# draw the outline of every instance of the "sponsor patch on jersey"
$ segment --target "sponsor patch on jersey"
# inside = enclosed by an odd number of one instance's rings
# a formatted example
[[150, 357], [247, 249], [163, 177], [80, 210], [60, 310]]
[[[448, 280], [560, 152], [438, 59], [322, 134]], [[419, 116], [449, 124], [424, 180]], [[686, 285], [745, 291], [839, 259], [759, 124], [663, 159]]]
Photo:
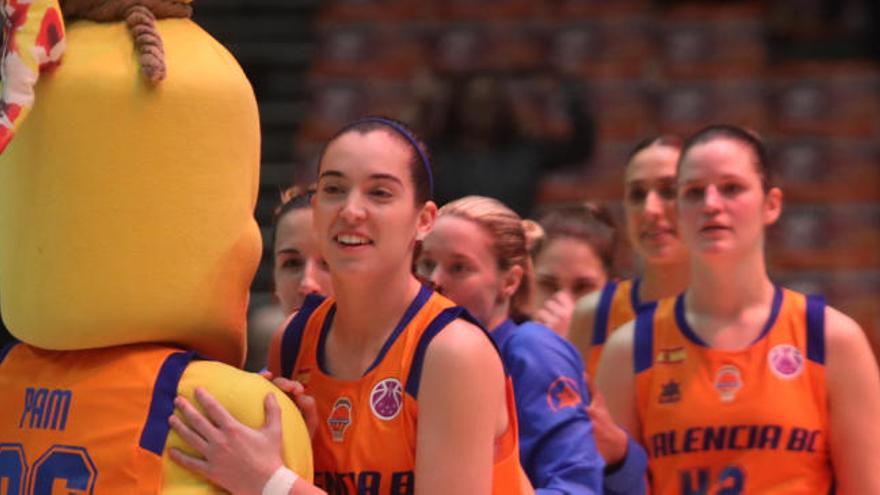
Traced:
[[716, 374], [714, 385], [720, 397], [723, 402], [730, 402], [734, 400], [736, 395], [741, 388], [743, 384], [741, 373], [738, 367], [734, 365], [728, 364], [720, 367]]
[[795, 346], [788, 344], [780, 344], [773, 347], [768, 354], [768, 362], [771, 370], [777, 377], [787, 380], [792, 379], [800, 375], [802, 371], [804, 363], [803, 357], [801, 351]]
[[554, 412], [571, 407], [577, 407], [582, 404], [582, 397], [578, 390], [578, 386], [574, 379], [566, 376], [561, 376], [552, 382], [548, 388], [547, 393], [547, 401], [550, 408]]
[[686, 355], [686, 351], [684, 347], [680, 346], [679, 347], [669, 348], [659, 350], [656, 358], [656, 362], [662, 364], [677, 364], [685, 361]]
[[370, 404], [372, 412], [377, 418], [384, 420], [390, 420], [395, 418], [399, 413], [402, 407], [402, 403], [403, 399], [401, 382], [396, 378], [386, 378], [375, 384], [370, 394]]
[[343, 442], [346, 431], [352, 423], [352, 401], [347, 397], [340, 397], [335, 402], [327, 421], [331, 434], [333, 442]]
[[662, 404], [678, 403], [681, 399], [680, 384], [671, 378], [668, 383], [662, 385], [658, 403]]

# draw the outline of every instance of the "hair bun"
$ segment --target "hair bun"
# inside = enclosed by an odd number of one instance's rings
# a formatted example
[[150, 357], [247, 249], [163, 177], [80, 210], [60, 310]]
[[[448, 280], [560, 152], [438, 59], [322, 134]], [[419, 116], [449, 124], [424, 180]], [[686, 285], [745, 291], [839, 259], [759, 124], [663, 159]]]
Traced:
[[521, 222], [525, 237], [527, 250], [531, 253], [538, 244], [544, 239], [545, 233], [543, 228], [535, 221], [528, 219], [523, 219]]

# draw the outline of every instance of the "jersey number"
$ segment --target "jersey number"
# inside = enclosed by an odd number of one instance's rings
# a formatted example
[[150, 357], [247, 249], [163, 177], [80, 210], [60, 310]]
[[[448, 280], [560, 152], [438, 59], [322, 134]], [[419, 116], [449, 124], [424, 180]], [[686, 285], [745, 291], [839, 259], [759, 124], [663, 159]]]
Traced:
[[93, 494], [97, 471], [87, 451], [81, 447], [55, 445], [38, 458], [32, 467], [28, 468], [23, 447], [19, 444], [0, 444], [0, 495], [51, 495], [56, 481], [62, 481], [67, 492], [78, 494]]
[[718, 488], [711, 493], [713, 495], [739, 495], [743, 493], [745, 482], [745, 474], [741, 468], [737, 466], [728, 466], [719, 471], [713, 480], [711, 469], [706, 467], [702, 468], [695, 468], [681, 471], [681, 491], [682, 495], [710, 495], [710, 490], [711, 486]]

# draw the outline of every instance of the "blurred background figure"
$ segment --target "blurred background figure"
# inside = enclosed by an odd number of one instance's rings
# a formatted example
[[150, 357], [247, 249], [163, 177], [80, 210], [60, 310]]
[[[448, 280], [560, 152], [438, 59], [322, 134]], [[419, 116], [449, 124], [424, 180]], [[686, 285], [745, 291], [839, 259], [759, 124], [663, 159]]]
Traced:
[[276, 297], [285, 316], [289, 316], [300, 307], [306, 295], [314, 292], [326, 296], [333, 296], [328, 266], [318, 251], [312, 219], [312, 211], [310, 203], [310, 191], [294, 187], [282, 193], [282, 205], [277, 209], [271, 239], [274, 266], [273, 277]]
[[[343, 123], [373, 112], [397, 117], [439, 138], [454, 79], [483, 75], [505, 89], [519, 133], [535, 142], [564, 142], [575, 134], [568, 91], [577, 95], [594, 129], [591, 148], [567, 166], [542, 171], [534, 187], [535, 211], [556, 203], [598, 201], [608, 205], [622, 226], [623, 171], [621, 166], [636, 143], [646, 136], [671, 133], [685, 136], [710, 123], [727, 122], [754, 129], [767, 139], [779, 180], [786, 192], [786, 207], [777, 225], [768, 232], [768, 267], [776, 281], [803, 291], [825, 293], [832, 304], [855, 317], [880, 351], [880, 182], [880, 68], [878, 64], [878, 2], [871, 0], [800, 0], [796, 2], [643, 0], [592, 1], [456, 0], [289, 0], [250, 0], [245, 2], [201, 2], [195, 12], [199, 22], [234, 52], [253, 83], [260, 104], [263, 136], [263, 162], [258, 220], [268, 230], [279, 187], [312, 182], [319, 145]], [[272, 294], [269, 246], [253, 288], [255, 294]], [[619, 276], [629, 278], [636, 272], [631, 251], [622, 248], [616, 258]], [[423, 97], [434, 88], [445, 88], [433, 99]], [[437, 102], [425, 109], [425, 100]]]
[[[441, 102], [418, 103], [417, 107], [443, 113], [439, 116], [418, 114], [413, 117], [427, 131], [433, 144], [434, 162], [438, 172], [436, 187], [438, 203], [442, 204], [469, 195], [481, 195], [495, 198], [508, 205], [521, 216], [532, 213], [540, 180], [548, 172], [567, 164], [579, 163], [588, 157], [593, 147], [593, 126], [575, 89], [546, 76], [539, 76], [535, 82], [548, 94], [558, 94], [571, 127], [564, 136], [542, 136], [540, 127], [516, 108], [513, 102], [515, 94], [510, 82], [494, 74], [466, 74], [453, 79], [446, 89], [440, 81], [429, 82], [430, 90], [421, 92], [420, 97], [441, 99]], [[432, 128], [438, 120], [443, 122], [437, 129]]]
[[263, 298], [262, 304], [253, 304], [249, 316], [248, 339], [248, 356], [245, 368], [252, 371], [258, 371], [266, 366], [266, 355], [271, 337], [283, 322], [300, 307], [306, 295], [316, 293], [326, 296], [333, 296], [333, 290], [327, 265], [318, 252], [312, 221], [312, 211], [310, 203], [311, 191], [294, 186], [282, 192], [282, 203], [276, 209], [269, 240], [272, 250], [274, 291], [271, 299]]
[[675, 199], [676, 187], [676, 169], [682, 143], [681, 139], [673, 135], [646, 138], [634, 147], [624, 165], [624, 196], [623, 207], [627, 237], [630, 245], [638, 259], [637, 275], [630, 279], [610, 281], [599, 291], [586, 295], [577, 301], [568, 336], [584, 357], [587, 372], [594, 376], [603, 345], [613, 331], [634, 318], [640, 306], [664, 297], [674, 296], [685, 289], [689, 281], [688, 252], [678, 233]]
[[570, 323], [575, 304], [578, 299], [602, 287], [612, 277], [615, 251], [615, 227], [613, 219], [607, 208], [593, 204], [581, 203], [552, 207], [540, 217], [539, 222], [544, 231], [544, 237], [535, 247], [533, 254], [536, 276], [536, 294], [534, 319], [552, 329], [564, 338], [568, 336]]

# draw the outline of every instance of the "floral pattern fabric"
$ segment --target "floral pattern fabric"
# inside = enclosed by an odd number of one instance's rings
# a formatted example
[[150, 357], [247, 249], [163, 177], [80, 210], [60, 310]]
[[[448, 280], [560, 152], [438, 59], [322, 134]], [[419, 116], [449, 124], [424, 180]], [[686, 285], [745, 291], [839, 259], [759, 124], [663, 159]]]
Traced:
[[3, 23], [3, 42], [0, 65], [0, 154], [4, 150], [13, 137], [16, 130], [26, 117], [34, 101], [34, 88], [41, 73], [51, 70], [60, 62], [65, 46], [65, 35], [64, 24], [58, 0], [0, 0], [1, 12]]

